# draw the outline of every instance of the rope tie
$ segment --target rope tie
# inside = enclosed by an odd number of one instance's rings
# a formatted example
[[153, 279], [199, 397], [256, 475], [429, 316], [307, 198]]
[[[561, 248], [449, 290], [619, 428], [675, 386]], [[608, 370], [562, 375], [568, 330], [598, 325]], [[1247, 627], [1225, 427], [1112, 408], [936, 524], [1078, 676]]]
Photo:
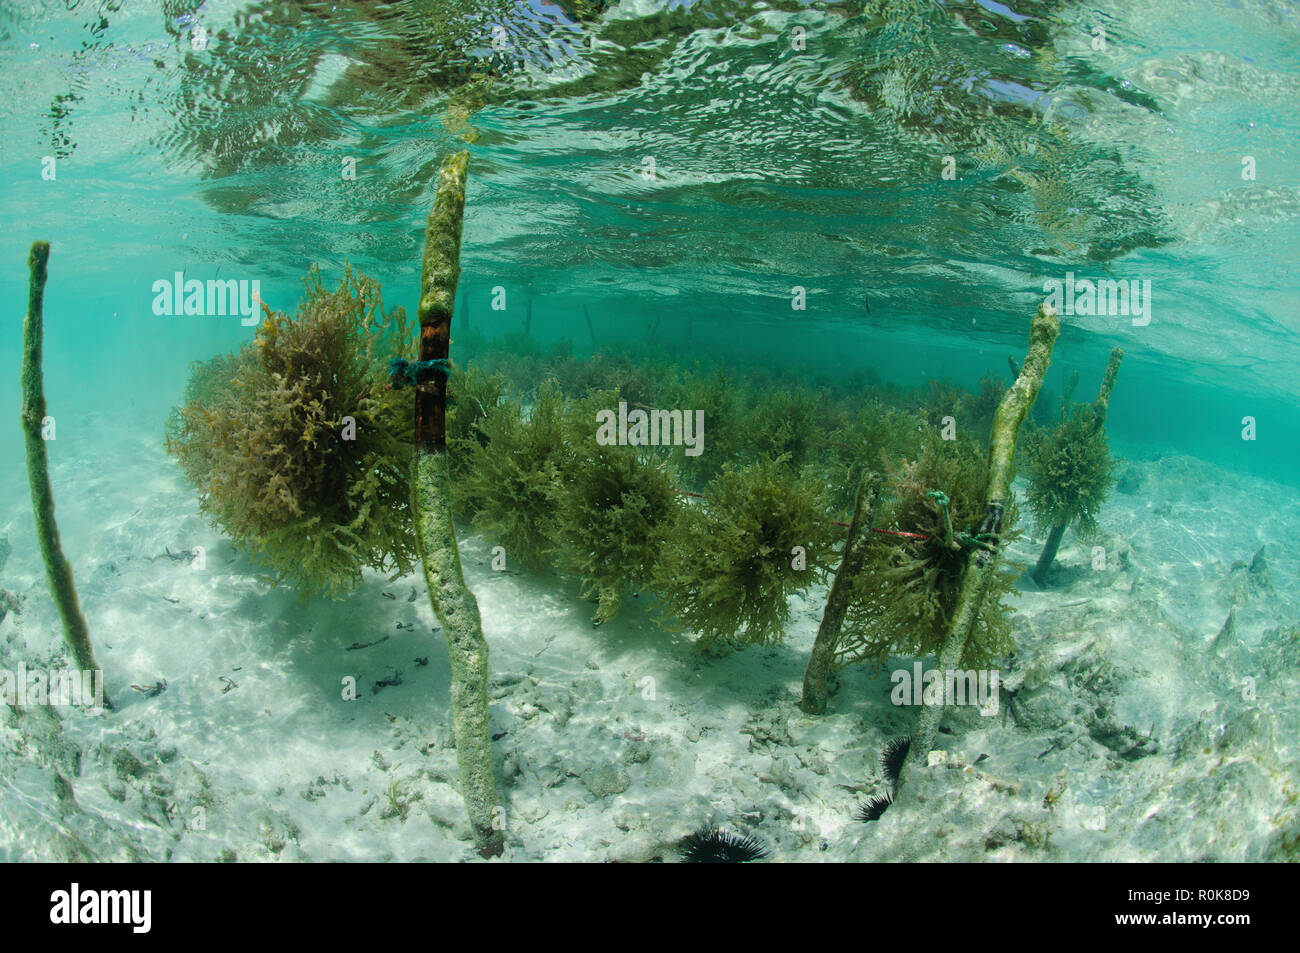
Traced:
[[949, 549], [968, 548], [977, 548], [996, 553], [999, 534], [989, 533], [953, 532], [949, 508], [950, 499], [942, 491], [930, 491], [927, 496], [936, 501], [943, 515], [945, 527], [944, 545]]
[[418, 377], [422, 372], [431, 370], [446, 376], [450, 373], [449, 361], [445, 359], [434, 359], [426, 361], [409, 361], [399, 358], [390, 360], [390, 383], [392, 387], [397, 388], [408, 386], [415, 386], [418, 382]]

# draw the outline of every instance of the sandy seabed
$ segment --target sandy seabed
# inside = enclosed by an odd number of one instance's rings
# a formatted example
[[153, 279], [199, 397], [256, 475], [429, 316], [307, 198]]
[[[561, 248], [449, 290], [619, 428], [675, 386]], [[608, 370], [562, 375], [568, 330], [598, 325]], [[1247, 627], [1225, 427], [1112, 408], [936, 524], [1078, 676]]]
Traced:
[[[889, 672], [843, 671], [825, 717], [799, 711], [800, 684], [826, 592], [820, 586], [795, 599], [785, 645], [701, 658], [689, 634], [667, 634], [633, 598], [618, 619], [595, 630], [571, 579], [491, 570], [491, 540], [463, 531], [462, 553], [491, 647], [494, 751], [506, 811], [508, 861], [677, 861], [680, 838], [711, 823], [758, 836], [776, 861], [1293, 860], [1300, 858], [1300, 559], [1300, 501], [1293, 489], [1218, 469], [1188, 456], [1133, 456], [1101, 517], [1102, 537], [1086, 546], [1067, 533], [1056, 588], [1042, 593], [1025, 577], [1012, 617], [1019, 652], [1004, 668], [998, 713], [950, 709], [934, 754], [878, 822], [853, 820], [858, 800], [888, 790], [876, 759], [884, 742], [911, 731], [916, 711], [891, 704]], [[451, 744], [447, 654], [419, 574], [393, 581], [374, 575], [344, 602], [304, 601], [274, 587], [199, 515], [196, 498], [154, 436], [106, 414], [70, 447], [50, 448], [60, 527], [116, 712], [0, 705], [0, 860], [474, 860]], [[0, 670], [67, 665], [36, 545], [23, 473], [10, 471], [0, 484], [0, 530], [13, 546], [0, 580], [18, 604], [0, 623]], [[1029, 533], [1010, 547], [1009, 558], [1031, 566], [1042, 540]], [[202, 546], [206, 566], [197, 570], [186, 554]], [[1105, 548], [1105, 568], [1094, 568], [1094, 544]], [[346, 678], [355, 678], [356, 700], [344, 700]]]

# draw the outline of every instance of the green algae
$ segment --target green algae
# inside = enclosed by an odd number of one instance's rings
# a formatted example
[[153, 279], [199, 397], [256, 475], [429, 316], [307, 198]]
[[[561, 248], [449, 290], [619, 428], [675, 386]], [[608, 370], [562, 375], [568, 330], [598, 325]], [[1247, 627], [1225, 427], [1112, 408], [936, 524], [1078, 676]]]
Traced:
[[[862, 569], [851, 582], [851, 596], [834, 664], [838, 667], [865, 661], [878, 670], [893, 656], [922, 657], [938, 652], [955, 615], [970, 547], [949, 536], [949, 525], [956, 532], [977, 527], [984, 515], [989, 472], [986, 456], [972, 439], [945, 440], [931, 434], [915, 460], [888, 470], [886, 498], [875, 526], [888, 532], [874, 534], [866, 549]], [[997, 572], [961, 661], [962, 667], [985, 668], [1012, 649], [1005, 599], [1014, 592], [1015, 570]], [[1003, 520], [1002, 540], [1011, 537], [1018, 516], [1012, 505]], [[937, 491], [947, 496], [946, 510], [934, 496]]]
[[[1042, 303], [1031, 322], [1028, 349], [1017, 380], [1004, 396], [996, 411], [987, 456], [988, 476], [983, 518], [979, 524], [976, 538], [991, 542], [970, 549], [951, 621], [937, 653], [937, 669], [944, 674], [958, 669], [972, 653], [988, 652], [988, 636], [997, 632], [989, 626], [986, 613], [990, 598], [997, 604], [1001, 587], [1007, 584], [1006, 575], [1000, 569], [1001, 547], [1014, 520], [1012, 485], [1019, 432], [1041, 388], [1060, 329], [1060, 320], [1051, 308]], [[925, 699], [912, 736], [906, 765], [924, 764], [937, 736], [945, 706]]]
[[[441, 625], [447, 646], [451, 673], [450, 696], [461, 794], [465, 801], [478, 854], [488, 859], [504, 853], [505, 810], [498, 796], [492, 762], [492, 741], [488, 692], [489, 654], [477, 601], [464, 579], [454, 521], [452, 481], [448, 458], [446, 409], [448, 377], [432, 374], [417, 380], [415, 400], [405, 406], [414, 411], [413, 436], [415, 444], [410, 497], [416, 541], [431, 607]], [[451, 325], [459, 273], [468, 154], [465, 150], [446, 157], [440, 169], [436, 199], [427, 220], [418, 309], [421, 361], [449, 361]]]
[[168, 421], [167, 445], [191, 483], [199, 489], [201, 510], [260, 565], [302, 593], [338, 596], [359, 584], [365, 567], [401, 576], [413, 570], [416, 551], [409, 512], [409, 471], [413, 431], [406, 399], [388, 386], [387, 363], [390, 358], [413, 356], [413, 334], [400, 307], [385, 313], [378, 285], [348, 268], [336, 290], [328, 290], [314, 268], [305, 279], [305, 293], [294, 315], [267, 310], [254, 341], [235, 353], [196, 366], [183, 403]]
[[1044, 546], [1033, 572], [1034, 579], [1041, 586], [1046, 585], [1049, 572], [1066, 529], [1071, 526], [1085, 541], [1096, 537], [1096, 517], [1115, 483], [1115, 462], [1111, 455], [1105, 431], [1105, 419], [1123, 355], [1121, 348], [1113, 348], [1097, 397], [1093, 404], [1070, 404], [1067, 398], [1077, 384], [1077, 372], [1073, 377], [1062, 405], [1059, 422], [1053, 427], [1031, 431], [1025, 445], [1025, 470], [1029, 482], [1027, 501], [1039, 527], [1048, 533]]
[[[51, 596], [60, 615], [65, 641], [82, 672], [99, 671], [85, 619], [80, 607], [71, 567], [63, 552], [57, 526], [44, 432], [47, 407], [44, 392], [43, 352], [44, 342], [43, 300], [50, 246], [48, 242], [38, 241], [32, 244], [29, 254], [29, 289], [27, 311], [23, 324], [23, 343], [21, 373], [21, 422], [36, 533]], [[0, 588], [0, 619], [12, 602], [8, 593]], [[113, 706], [105, 694], [102, 702], [107, 709]]]
[[499, 856], [504, 850], [503, 810], [492, 769], [490, 713], [488, 700], [489, 652], [482, 631], [481, 618], [476, 599], [465, 583], [449, 502], [451, 482], [446, 453], [417, 452], [414, 466], [412, 505], [423, 571], [430, 601], [447, 643], [451, 676], [450, 692], [460, 783], [479, 853], [484, 857]]
[[[505, 547], [507, 561], [534, 569], [544, 566], [550, 554], [560, 462], [564, 441], [562, 396], [554, 384], [542, 384], [529, 406], [519, 397], [503, 396], [473, 423], [473, 433], [454, 438], [449, 450], [464, 472], [451, 488], [459, 512], [468, 518], [476, 531], [484, 533]], [[458, 416], [464, 399], [458, 398]]]
[[657, 448], [599, 444], [596, 439], [597, 412], [617, 406], [617, 393], [608, 391], [571, 402], [565, 413], [565, 443], [554, 500], [554, 556], [560, 568], [579, 577], [583, 598], [597, 598], [598, 608], [592, 622], [599, 625], [617, 615], [625, 591], [648, 585], [680, 500], [674, 470]]
[[1042, 528], [1058, 525], [1073, 526], [1081, 536], [1088, 538], [1095, 534], [1097, 527], [1096, 517], [1114, 484], [1114, 463], [1104, 429], [1098, 425], [1096, 411], [1092, 404], [1074, 404], [1065, 418], [1055, 427], [1037, 429], [1027, 434], [1023, 466], [1028, 481], [1026, 503], [1036, 522]]
[[719, 642], [770, 645], [782, 640], [789, 617], [789, 597], [823, 578], [831, 565], [838, 532], [827, 520], [827, 498], [818, 481], [801, 478], [783, 458], [743, 468], [728, 466], [709, 485], [700, 504], [681, 508], [655, 572], [654, 588], [659, 595], [661, 617], [675, 627], [698, 632], [703, 650]]

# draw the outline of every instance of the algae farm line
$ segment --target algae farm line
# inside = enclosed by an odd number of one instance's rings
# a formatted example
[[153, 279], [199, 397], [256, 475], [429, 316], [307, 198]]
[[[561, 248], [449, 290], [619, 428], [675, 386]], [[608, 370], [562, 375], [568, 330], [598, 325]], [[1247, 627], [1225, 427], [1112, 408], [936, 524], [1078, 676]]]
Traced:
[[[14, 906], [41, 927], [181, 935], [192, 890], [240, 890], [250, 911], [308, 890], [418, 909], [417, 888], [361, 874], [355, 863], [556, 864], [884, 864], [878, 903], [940, 894], [972, 916], [1016, 890], [1045, 926], [1249, 929], [1265, 916], [1270, 865], [1300, 860], [1300, 62], [1300, 6], [1286, 0], [848, 0], [193, 0], [17, 0], [0, 4], [0, 217], [0, 396], [0, 832], [0, 859], [31, 900]], [[1110, 864], [1071, 892], [1032, 864]]]

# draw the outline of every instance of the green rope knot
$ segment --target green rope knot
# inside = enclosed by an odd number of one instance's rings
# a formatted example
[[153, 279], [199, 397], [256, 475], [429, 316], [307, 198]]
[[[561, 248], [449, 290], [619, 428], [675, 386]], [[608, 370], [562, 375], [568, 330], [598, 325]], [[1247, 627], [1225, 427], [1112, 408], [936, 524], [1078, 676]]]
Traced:
[[399, 358], [390, 360], [390, 383], [392, 387], [397, 388], [416, 385], [420, 374], [425, 371], [433, 370], [447, 377], [450, 372], [449, 359], [435, 359], [424, 361], [409, 361]]
[[943, 516], [945, 529], [944, 546], [949, 549], [978, 548], [990, 552], [996, 552], [999, 539], [997, 533], [975, 533], [969, 532], [953, 533], [950, 511], [950, 499], [941, 491], [932, 491], [926, 494], [937, 503]]
[[948, 496], [941, 491], [932, 491], [927, 494], [929, 498], [934, 499], [939, 507], [943, 517], [945, 529], [944, 546], [950, 549], [956, 548], [949, 507], [950, 502]]
[[998, 538], [996, 534], [988, 533], [977, 534], [962, 533], [958, 535], [958, 542], [965, 548], [980, 548], [992, 553], [997, 552]]

